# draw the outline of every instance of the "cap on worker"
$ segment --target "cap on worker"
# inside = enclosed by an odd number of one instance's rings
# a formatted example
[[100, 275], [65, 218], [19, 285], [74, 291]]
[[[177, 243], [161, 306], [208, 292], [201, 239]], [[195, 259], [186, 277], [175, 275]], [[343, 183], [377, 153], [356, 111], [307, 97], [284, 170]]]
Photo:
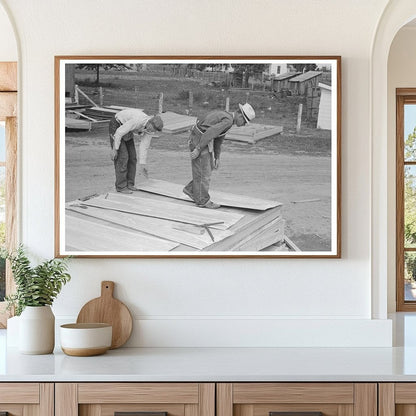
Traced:
[[242, 105], [240, 103], [239, 106], [241, 113], [242, 111], [243, 116], [247, 123], [248, 123], [255, 118], [255, 112], [253, 108], [250, 104], [246, 103]]
[[149, 122], [154, 126], [155, 130], [160, 131], [163, 129], [163, 122], [162, 118], [158, 115], [155, 115], [155, 116], [151, 118]]

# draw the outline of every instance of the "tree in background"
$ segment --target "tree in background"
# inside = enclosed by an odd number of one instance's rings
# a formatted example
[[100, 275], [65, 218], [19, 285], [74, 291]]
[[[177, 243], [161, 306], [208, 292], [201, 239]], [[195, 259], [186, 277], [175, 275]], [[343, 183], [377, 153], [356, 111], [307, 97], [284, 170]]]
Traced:
[[314, 71], [317, 69], [317, 65], [313, 63], [309, 63], [307, 64], [293, 64], [293, 66], [296, 72], [302, 72]]
[[95, 83], [98, 85], [100, 81], [100, 69], [107, 70], [115, 69], [120, 71], [132, 69], [130, 67], [124, 64], [77, 64], [76, 67], [78, 69], [90, 70], [94, 70], [96, 73], [96, 79]]
[[[404, 185], [404, 190], [405, 210], [404, 214], [405, 222], [405, 227], [404, 231], [405, 237], [405, 246], [414, 246], [416, 243], [416, 178], [410, 166], [405, 166]], [[411, 134], [409, 134], [405, 142], [405, 160], [416, 160], [416, 126]], [[406, 278], [416, 280], [416, 256], [410, 256], [405, 256], [407, 274]]]
[[234, 71], [233, 74], [233, 83], [235, 87], [248, 88], [248, 83], [250, 77], [262, 74], [266, 70], [268, 65], [264, 64], [233, 64]]

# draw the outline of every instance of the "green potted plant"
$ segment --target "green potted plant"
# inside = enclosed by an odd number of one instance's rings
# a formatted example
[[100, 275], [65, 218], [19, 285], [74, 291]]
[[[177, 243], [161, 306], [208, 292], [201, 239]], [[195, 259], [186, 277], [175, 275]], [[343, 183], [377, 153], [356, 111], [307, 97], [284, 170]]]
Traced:
[[23, 246], [19, 246], [16, 250], [6, 253], [6, 257], [10, 262], [11, 268], [16, 286], [16, 292], [5, 297], [9, 310], [14, 310], [14, 314], [19, 316], [19, 351], [27, 354], [44, 354], [51, 353], [54, 348], [55, 319], [51, 307], [53, 302], [63, 287], [70, 279], [68, 268], [67, 258], [46, 260], [36, 266], [32, 266]]

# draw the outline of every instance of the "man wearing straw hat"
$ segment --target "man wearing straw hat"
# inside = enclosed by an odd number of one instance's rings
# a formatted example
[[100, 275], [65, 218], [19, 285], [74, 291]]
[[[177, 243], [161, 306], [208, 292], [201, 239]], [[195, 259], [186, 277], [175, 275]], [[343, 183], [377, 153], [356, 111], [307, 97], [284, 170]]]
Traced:
[[138, 190], [135, 186], [135, 182], [137, 159], [133, 133], [137, 133], [141, 138], [139, 146], [139, 160], [140, 172], [147, 178], [148, 175], [146, 167], [147, 159], [147, 153], [154, 132], [163, 130], [163, 121], [159, 115], [149, 116], [139, 109], [126, 109], [117, 113], [110, 121], [109, 128], [111, 151], [111, 158], [114, 162], [116, 180], [115, 185], [117, 192], [128, 194]]
[[220, 205], [210, 200], [209, 189], [212, 169], [218, 169], [222, 143], [226, 134], [233, 124], [240, 127], [248, 123], [255, 118], [255, 112], [253, 108], [249, 103], [243, 105], [239, 104], [239, 108], [236, 112], [232, 113], [220, 110], [216, 110], [209, 113], [202, 119], [198, 119], [196, 124], [193, 128], [189, 140], [189, 144], [192, 168], [192, 180], [184, 187], [183, 192], [191, 198], [199, 208], [218, 209]]

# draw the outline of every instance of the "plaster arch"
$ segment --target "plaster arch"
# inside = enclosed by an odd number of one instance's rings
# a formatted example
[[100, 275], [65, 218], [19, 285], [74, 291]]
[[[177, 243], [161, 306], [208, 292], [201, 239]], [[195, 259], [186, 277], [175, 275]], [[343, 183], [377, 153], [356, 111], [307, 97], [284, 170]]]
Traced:
[[372, 174], [371, 185], [372, 194], [371, 199], [371, 233], [372, 307], [372, 318], [377, 319], [387, 319], [388, 280], [394, 278], [391, 265], [395, 263], [395, 244], [389, 223], [392, 217], [392, 202], [389, 198], [388, 153], [388, 62], [390, 47], [398, 31], [406, 24], [416, 17], [416, 3], [412, 0], [391, 0], [386, 7], [380, 19], [374, 38], [371, 54], [371, 80], [370, 89], [371, 123], [370, 127], [371, 139], [371, 170]]
[[1, 37], [0, 52], [0, 61], [19, 61], [20, 54], [19, 41], [15, 24], [8, 7], [4, 0], [0, 0], [0, 33]]

